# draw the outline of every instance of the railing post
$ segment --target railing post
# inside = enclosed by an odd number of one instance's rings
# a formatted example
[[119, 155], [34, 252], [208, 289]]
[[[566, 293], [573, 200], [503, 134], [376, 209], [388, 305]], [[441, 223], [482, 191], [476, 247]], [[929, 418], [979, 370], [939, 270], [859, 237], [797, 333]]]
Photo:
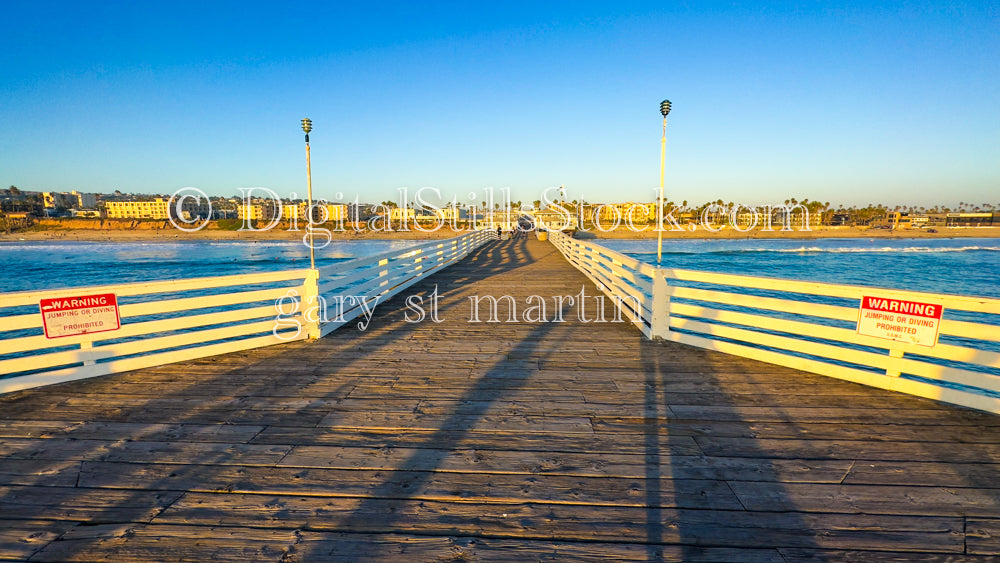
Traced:
[[[889, 356], [892, 358], [896, 358], [901, 359], [904, 355], [904, 351], [897, 349], [889, 349]], [[886, 375], [890, 377], [898, 377], [901, 375], [901, 371], [890, 368], [886, 370]], [[895, 368], [898, 364], [898, 362], [892, 362], [890, 365]]]
[[654, 268], [652, 279], [652, 295], [650, 327], [650, 339], [659, 338], [666, 339], [670, 328], [670, 298], [668, 292], [668, 286], [664, 270], [660, 268]]
[[320, 300], [318, 287], [319, 271], [316, 269], [307, 270], [304, 282], [304, 288], [301, 303], [303, 307], [302, 315], [307, 332], [308, 338], [313, 340], [321, 338], [320, 323]]
[[[378, 262], [378, 265], [380, 268], [388, 265], [389, 259], [383, 259]], [[379, 271], [379, 278], [388, 276], [388, 269], [383, 269]], [[389, 284], [388, 279], [380, 283], [380, 288]]]
[[83, 363], [85, 366], [92, 365], [96, 363], [91, 352], [93, 348], [93, 341], [85, 341], [80, 343], [81, 355], [84, 359]]

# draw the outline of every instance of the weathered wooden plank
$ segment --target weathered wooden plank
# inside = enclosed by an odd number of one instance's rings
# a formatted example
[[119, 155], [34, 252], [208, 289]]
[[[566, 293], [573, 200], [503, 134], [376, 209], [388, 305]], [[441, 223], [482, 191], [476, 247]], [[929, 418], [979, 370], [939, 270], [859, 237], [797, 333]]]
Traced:
[[690, 420], [708, 420], [757, 422], [762, 421], [777, 422], [788, 421], [811, 422], [867, 422], [923, 425], [956, 426], [972, 425], [992, 427], [1000, 426], [1000, 417], [986, 413], [949, 409], [933, 408], [901, 409], [842, 407], [812, 407], [788, 406], [777, 409], [771, 407], [735, 406], [725, 402], [715, 405], [692, 406], [680, 404], [670, 401], [670, 409], [677, 419]]
[[972, 555], [962, 555], [951, 553], [917, 553], [879, 550], [879, 551], [839, 550], [838, 551], [809, 549], [781, 548], [777, 550], [786, 563], [869, 563], [875, 561], [881, 562], [918, 563], [984, 563], [993, 562], [997, 559], [992, 557]]
[[650, 464], [670, 468], [671, 452], [636, 454], [600, 454], [465, 449], [405, 448], [383, 448], [379, 449], [330, 446], [295, 446], [277, 465], [284, 467], [317, 467], [321, 468], [390, 470], [401, 469], [416, 471], [505, 473], [518, 474], [552, 474], [563, 475], [637, 477], [645, 475]]
[[881, 397], [870, 394], [846, 393], [842, 394], [802, 394], [798, 395], [784, 394], [777, 392], [769, 394], [736, 394], [703, 392], [705, 393], [671, 393], [670, 400], [672, 406], [697, 408], [707, 406], [731, 405], [732, 408], [749, 407], [809, 407], [878, 408], [885, 409], [887, 404], [895, 405], [898, 409], [926, 408], [934, 404], [929, 400], [907, 396], [887, 402], [885, 397]]
[[612, 433], [602, 432], [598, 433], [526, 432], [516, 429], [472, 429], [436, 430], [431, 428], [393, 427], [388, 428], [347, 426], [343, 428], [334, 426], [319, 429], [311, 428], [273, 426], [267, 428], [251, 441], [256, 444], [281, 444], [386, 447], [440, 447], [445, 446], [466, 449], [600, 453], [623, 453], [640, 454], [654, 448], [677, 455], [699, 455], [701, 451], [690, 436], [672, 435], [665, 431], [623, 438]]
[[[927, 454], [927, 446], [917, 442], [846, 440], [748, 439], [744, 438], [696, 437], [695, 440], [707, 455], [750, 456], [780, 458], [804, 458], [855, 459], [893, 461], [909, 461]], [[1000, 444], [959, 444], [938, 442], [933, 445], [935, 456], [957, 462], [973, 462], [1000, 463]]]
[[84, 440], [62, 439], [2, 439], [0, 443], [0, 454], [10, 459], [35, 460], [72, 460], [157, 462], [164, 463], [203, 463], [257, 465], [273, 465], [290, 450], [290, 446], [247, 444], [177, 442]]
[[564, 433], [577, 433], [590, 434], [592, 430], [589, 417], [571, 417], [475, 414], [439, 415], [425, 415], [418, 413], [397, 413], [373, 411], [371, 412], [333, 412], [322, 418], [316, 425], [322, 427], [398, 429], [451, 430], [477, 429], [482, 431], [499, 430], [523, 432]]
[[972, 516], [1000, 518], [1000, 480], [991, 488], [964, 488], [894, 485], [859, 485], [745, 482], [729, 482], [730, 486], [747, 510], [764, 511], [786, 511], [921, 515]]
[[0, 437], [19, 438], [61, 438], [114, 440], [119, 439], [154, 441], [183, 441], [237, 443], [247, 442], [259, 434], [266, 427], [259, 425], [179, 424], [146, 423], [36, 421], [4, 421], [0, 426]]
[[[526, 398], [522, 393], [494, 400], [464, 400], [448, 397], [417, 398], [401, 399], [394, 396], [387, 396], [380, 400], [380, 413], [393, 413], [431, 415], [439, 416], [465, 413], [504, 414], [524, 414], [522, 415], [578, 418], [603, 416], [608, 417], [617, 416], [624, 417], [642, 411], [643, 407], [635, 405], [607, 403], [587, 403], [554, 399], [550, 401]], [[338, 413], [367, 412], [371, 411], [371, 398], [363, 399], [350, 398], [333, 405], [331, 414]]]
[[16, 521], [0, 521], [0, 561], [26, 561], [37, 552], [78, 524], [74, 522], [62, 522], [47, 520], [36, 520], [24, 519]]
[[[774, 378], [786, 380], [783, 385], [777, 381], [764, 382], [716, 381], [713, 375], [701, 373], [682, 378], [672, 373], [665, 380], [657, 382], [655, 386], [648, 387], [646, 381], [635, 381], [627, 391], [617, 391], [624, 396], [641, 396], [648, 388], [663, 393], [691, 395], [707, 394], [746, 395], [780, 395], [783, 389], [787, 395], [799, 396], [804, 395], [836, 396], [856, 395], [857, 391], [848, 387], [836, 385], [824, 385], [818, 382], [804, 384], [788, 383], [790, 377], [786, 376]], [[588, 401], [602, 399], [602, 395], [585, 389], [584, 394]], [[642, 366], [636, 366], [635, 370], [641, 370]], [[619, 382], [619, 390], [624, 385]]]
[[966, 534], [967, 552], [971, 554], [1000, 556], [1000, 519], [968, 518], [966, 525]]
[[423, 447], [433, 440], [461, 449], [519, 452], [554, 452], [599, 454], [670, 455], [660, 466], [644, 461], [647, 468], [661, 468], [677, 478], [735, 480], [763, 480], [841, 483], [854, 463], [850, 460], [820, 460], [714, 457], [702, 456], [691, 438], [657, 435], [651, 441], [647, 439], [623, 440], [613, 434], [597, 433], [584, 439], [574, 436], [485, 432], [439, 432], [404, 430], [378, 432], [367, 429], [348, 433], [320, 433], [310, 429], [276, 427], [266, 429], [253, 442], [264, 444], [289, 444], [388, 449]]
[[68, 487], [76, 486], [80, 469], [80, 461], [5, 459], [0, 465], [0, 485], [26, 485]]
[[[764, 421], [731, 421], [656, 419], [657, 427], [675, 435], [766, 439], [839, 440], [879, 442], [883, 441], [933, 443], [971, 443], [1000, 444], [1000, 428], [973, 426], [954, 426], [942, 428], [935, 425], [911, 425], [868, 423], [826, 423], [784, 421], [780, 422]], [[592, 420], [595, 430], [622, 435], [646, 434], [652, 421], [643, 416], [619, 416], [595, 415]]]
[[91, 489], [42, 486], [2, 486], [0, 490], [0, 520], [24, 520], [29, 519], [64, 520], [93, 523], [147, 522], [180, 497], [184, 493], [169, 491], [118, 491], [106, 489]]
[[612, 541], [656, 529], [656, 536], [645, 541], [724, 547], [747, 547], [758, 548], [797, 547], [873, 549], [962, 553], [964, 549], [963, 522], [962, 518], [790, 513], [765, 513], [742, 511], [689, 510], [532, 504], [472, 504], [380, 499], [326, 498], [258, 495], [189, 493], [165, 510], [155, 522], [214, 526], [247, 525], [274, 528], [304, 527], [319, 531], [328, 530], [374, 533], [383, 532], [452, 535], [481, 535], [500, 538], [543, 539], [563, 541]]
[[539, 502], [602, 506], [650, 506], [734, 510], [740, 509], [741, 505], [725, 482], [716, 480], [690, 480], [671, 478], [647, 478], [595, 477], [535, 474], [456, 473], [409, 471], [386, 471], [301, 468], [191, 465], [183, 466], [155, 464], [85, 462], [81, 473], [79, 487], [95, 488], [279, 494], [324, 497], [385, 497], [472, 503], [494, 503]]
[[99, 560], [124, 561], [218, 561], [222, 562], [267, 561], [283, 561], [297, 543], [316, 541], [320, 535], [296, 530], [235, 528], [229, 527], [153, 526], [141, 524], [103, 524], [72, 529], [56, 541], [49, 543], [33, 557], [31, 561], [58, 562], [87, 562]]
[[953, 487], [995, 487], [1000, 481], [1000, 464], [992, 463], [959, 463], [937, 458], [926, 461], [907, 462], [903, 461], [877, 461], [865, 460], [854, 463], [844, 479], [844, 484], [897, 485], [915, 485]]
[[468, 401], [484, 403], [494, 400], [517, 400], [519, 396], [538, 399], [540, 390], [553, 401], [583, 404], [587, 403], [583, 393], [577, 390], [566, 390], [553, 385], [522, 387], [516, 382], [499, 382], [493, 378], [484, 382], [471, 381], [468, 385], [461, 387], [433, 387], [393, 385], [391, 389], [358, 385], [350, 395], [351, 400], [363, 400], [382, 399], [398, 401], [413, 400], [439, 401], [443, 403]]
[[40, 420], [35, 418], [30, 420], [3, 420], [0, 424], [0, 438], [16, 438], [47, 437], [62, 434], [78, 426], [80, 422], [69, 420]]
[[499, 561], [522, 560], [553, 561], [647, 561], [651, 558], [662, 561], [689, 561], [699, 563], [725, 563], [735, 561], [750, 563], [776, 563], [782, 560], [776, 550], [658, 546], [649, 547], [635, 544], [586, 542], [581, 543], [444, 536], [410, 536], [398, 534], [363, 534], [272, 529], [251, 529], [173, 525], [140, 525], [118, 526], [105, 525], [76, 529], [47, 546], [31, 560], [43, 562], [79, 562], [99, 560], [166, 560], [235, 562], [254, 561], [279, 561], [287, 563], [330, 560], [371, 561]]

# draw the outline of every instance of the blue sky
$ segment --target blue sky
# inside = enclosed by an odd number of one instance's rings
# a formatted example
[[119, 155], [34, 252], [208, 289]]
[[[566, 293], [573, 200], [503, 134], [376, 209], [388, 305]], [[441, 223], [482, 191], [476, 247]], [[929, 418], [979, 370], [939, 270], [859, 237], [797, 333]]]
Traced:
[[659, 181], [660, 100], [674, 102], [668, 125], [666, 192], [671, 199], [695, 202], [718, 199], [756, 204], [806, 197], [836, 204], [1000, 202], [1000, 7], [995, 3], [763, 3], [753, 6], [717, 2], [574, 3], [330, 4], [83, 2], [5, 2], [0, 5], [4, 45], [0, 52], [0, 183], [28, 189], [167, 193], [191, 185], [214, 195], [233, 195], [241, 187], [267, 186], [282, 195], [305, 193], [304, 149], [298, 120], [311, 117], [314, 196], [378, 201], [397, 197], [399, 188], [437, 187], [449, 198], [509, 186], [515, 200], [534, 201], [545, 187], [565, 184], [569, 198], [593, 201], [652, 200]]

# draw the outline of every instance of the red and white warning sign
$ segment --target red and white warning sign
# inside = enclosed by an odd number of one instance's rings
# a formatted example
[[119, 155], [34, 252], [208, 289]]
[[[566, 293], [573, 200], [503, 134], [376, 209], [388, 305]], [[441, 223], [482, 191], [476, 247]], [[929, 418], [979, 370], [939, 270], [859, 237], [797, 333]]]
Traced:
[[933, 347], [937, 342], [943, 307], [939, 304], [915, 302], [882, 297], [864, 296], [861, 301], [857, 330], [859, 334], [929, 347]]
[[42, 299], [39, 306], [42, 315], [44, 331], [47, 338], [56, 338], [116, 330], [120, 328], [120, 320], [116, 294], [102, 294]]

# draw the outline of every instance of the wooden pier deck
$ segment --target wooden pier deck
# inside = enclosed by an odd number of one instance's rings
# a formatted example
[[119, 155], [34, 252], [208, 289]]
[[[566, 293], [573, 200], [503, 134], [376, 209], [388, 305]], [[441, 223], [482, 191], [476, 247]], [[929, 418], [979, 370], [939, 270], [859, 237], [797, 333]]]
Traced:
[[[597, 293], [548, 243], [521, 239], [489, 243], [462, 262], [379, 306], [366, 331], [348, 326], [325, 338], [26, 391], [0, 397], [0, 559], [37, 561], [154, 560], [225, 561], [464, 561], [605, 560], [764, 561], [987, 561], [1000, 554], [1000, 417], [684, 346], [645, 340], [629, 323], [583, 323], [567, 303], [563, 322], [470, 323], [470, 296], [514, 296], [522, 314], [527, 295], [542, 296], [552, 319], [555, 296]], [[429, 295], [438, 287], [442, 323], [404, 321], [406, 295]], [[590, 297], [586, 317], [594, 319], [596, 302]]]

